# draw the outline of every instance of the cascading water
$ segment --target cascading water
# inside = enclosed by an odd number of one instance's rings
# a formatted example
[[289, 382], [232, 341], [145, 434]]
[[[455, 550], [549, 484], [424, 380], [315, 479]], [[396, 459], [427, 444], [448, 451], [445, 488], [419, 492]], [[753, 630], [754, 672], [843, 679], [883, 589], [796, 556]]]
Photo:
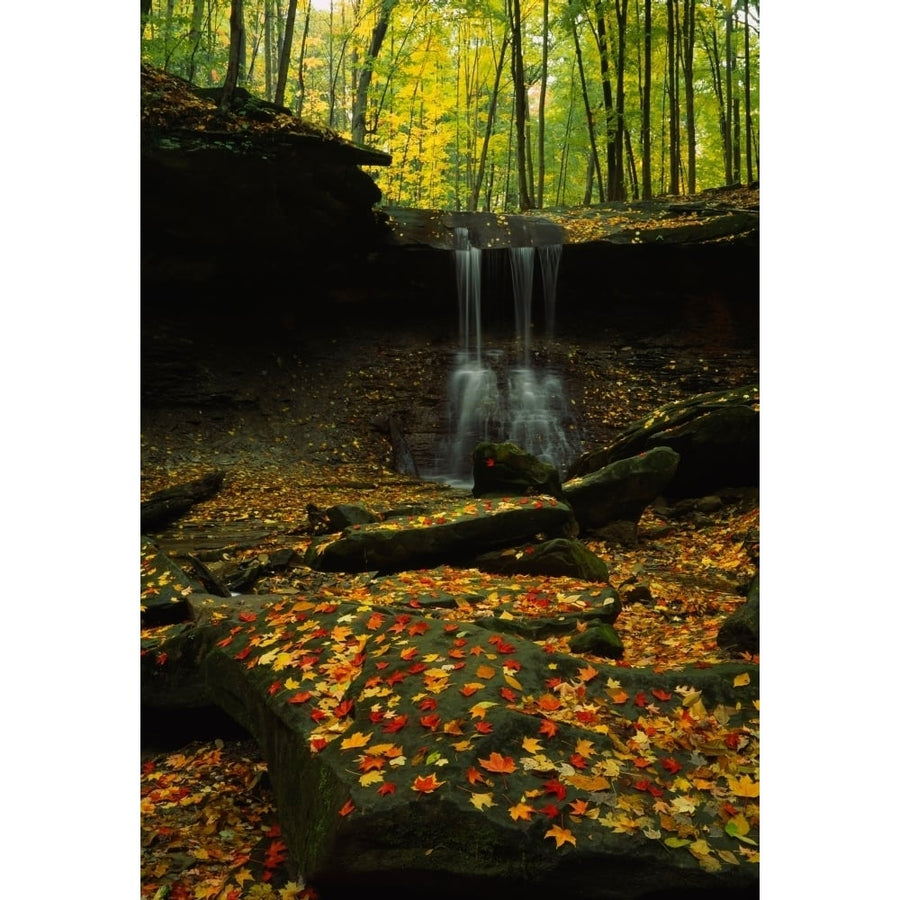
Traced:
[[[480, 441], [509, 441], [562, 471], [577, 456], [578, 448], [561, 377], [553, 370], [535, 368], [531, 344], [532, 294], [535, 247], [513, 247], [509, 251], [515, 311], [515, 360], [510, 363], [504, 350], [494, 348], [484, 351], [482, 344], [481, 287], [481, 250], [470, 243], [467, 228], [455, 228], [455, 255], [459, 309], [460, 345], [449, 381], [448, 436], [431, 477], [463, 486], [472, 484], [472, 450]], [[544, 300], [546, 336], [552, 339], [556, 285], [561, 245], [539, 247]]]

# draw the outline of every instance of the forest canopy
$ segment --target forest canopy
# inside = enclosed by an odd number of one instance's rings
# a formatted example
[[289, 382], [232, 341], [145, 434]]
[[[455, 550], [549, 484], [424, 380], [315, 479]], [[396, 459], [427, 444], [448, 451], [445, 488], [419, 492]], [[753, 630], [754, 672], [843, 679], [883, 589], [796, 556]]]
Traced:
[[426, 4], [416, 0], [141, 0], [142, 60], [203, 87], [222, 87], [224, 98], [238, 86], [355, 142], [392, 154], [393, 166], [373, 171], [387, 205], [505, 212], [694, 193], [707, 188], [759, 180], [759, 3], [743, 0], [440, 0]]

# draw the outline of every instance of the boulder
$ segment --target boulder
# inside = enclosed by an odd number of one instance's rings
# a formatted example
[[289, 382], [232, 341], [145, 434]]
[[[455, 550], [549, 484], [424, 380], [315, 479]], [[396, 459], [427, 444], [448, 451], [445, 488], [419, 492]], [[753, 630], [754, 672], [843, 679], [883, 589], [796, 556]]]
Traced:
[[[398, 590], [373, 584], [353, 599], [336, 600], [332, 593], [223, 598], [191, 593], [189, 620], [158, 632], [142, 644], [142, 700], [146, 709], [213, 703], [255, 738], [266, 758], [290, 860], [323, 897], [345, 898], [364, 890], [406, 900], [466, 896], [480, 900], [506, 893], [535, 900], [552, 891], [589, 900], [633, 900], [656, 897], [747, 898], [758, 896], [758, 782], [721, 762], [725, 753], [755, 752], [759, 667], [745, 661], [665, 672], [603, 664], [600, 657], [616, 655], [616, 642], [604, 620], [615, 616], [616, 599], [604, 588], [595, 609], [582, 596], [557, 598], [547, 615], [503, 612], [497, 619], [459, 620], [456, 609], [421, 609]], [[570, 652], [552, 652], [512, 630], [543, 634], [549, 626], [568, 628]]]
[[746, 601], [729, 616], [721, 626], [717, 635], [717, 645], [730, 653], [737, 654], [743, 652], [758, 654], [760, 648], [759, 595], [759, 574], [756, 574], [750, 583]]
[[554, 577], [564, 576], [582, 580], [604, 582], [608, 581], [609, 574], [607, 564], [578, 540], [563, 538], [557, 538], [552, 540], [480, 555], [474, 559], [474, 565], [483, 571], [502, 575], [519, 574], [539, 574]]
[[667, 447], [677, 452], [680, 458], [678, 469], [666, 489], [671, 497], [700, 497], [726, 487], [759, 486], [759, 385], [748, 385], [740, 388], [702, 394], [662, 406], [631, 425], [608, 447], [582, 455], [568, 472], [569, 478], [584, 476], [620, 460], [661, 447]]
[[540, 534], [558, 536], [574, 527], [572, 509], [552, 496], [540, 496], [512, 499], [486, 499], [435, 511], [426, 516], [416, 516], [348, 527], [336, 536], [319, 537], [312, 541], [305, 555], [305, 565], [320, 571], [341, 572], [377, 571], [391, 572], [469, 560], [480, 553], [521, 544]]
[[571, 507], [580, 528], [589, 531], [598, 529], [611, 523], [624, 521], [636, 523], [648, 505], [666, 489], [680, 464], [680, 455], [668, 447], [659, 447], [634, 456], [619, 460], [593, 472], [566, 481], [563, 486], [564, 497]]
[[473, 497], [494, 496], [526, 496], [536, 494], [546, 494], [563, 500], [559, 474], [555, 468], [510, 442], [497, 443], [481, 442], [473, 449]]

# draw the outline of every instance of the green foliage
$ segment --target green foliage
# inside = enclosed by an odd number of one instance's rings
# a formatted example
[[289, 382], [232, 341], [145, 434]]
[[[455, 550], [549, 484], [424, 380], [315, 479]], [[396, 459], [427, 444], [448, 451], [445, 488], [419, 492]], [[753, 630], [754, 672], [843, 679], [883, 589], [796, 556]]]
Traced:
[[[366, 142], [393, 155], [393, 167], [375, 172], [387, 205], [465, 209], [474, 195], [483, 146], [488, 143], [478, 205], [496, 211], [515, 211], [518, 199], [510, 51], [505, 50], [494, 117], [488, 133], [491, 99], [508, 22], [505, 0], [444, 0], [431, 4], [400, 0], [392, 10], [384, 46], [374, 61], [366, 106]], [[618, 24], [613, 3], [551, 0], [545, 112], [544, 205], [581, 205], [592, 150], [571, 28], [577, 26], [598, 154], [605, 182], [608, 126], [603, 100], [597, 26], [597, 10], [604, 11], [614, 92]], [[284, 104], [305, 118], [349, 136], [358, 79], [381, 3], [337, 0], [324, 10], [299, 0]], [[142, 29], [142, 59], [205, 87], [222, 83], [227, 67], [230, 33], [227, 0], [157, 0]], [[724, 79], [726, 3], [697, 0], [694, 66], [697, 190], [725, 183], [723, 140], [715, 78]], [[273, 99], [287, 2], [244, 0], [245, 47], [239, 84], [258, 96]], [[625, 126], [635, 174], [626, 156], [626, 196], [640, 196], [642, 87], [645, 83], [643, 1], [631, 0], [627, 8], [623, 77]], [[651, 6], [651, 161], [654, 192], [667, 190], [669, 143], [666, 3], [654, 0]], [[538, 173], [538, 99], [543, 57], [543, 2], [522, 3], [524, 67], [529, 90], [529, 135], [532, 171]], [[744, 117], [743, 6], [737, 5], [732, 43], [732, 92]], [[754, 141], [758, 132], [758, 3], [750, 4], [750, 82]], [[741, 173], [746, 177], [743, 117], [739, 125]], [[682, 104], [680, 165], [686, 169], [684, 108]], [[195, 4], [200, 5], [202, 27], [192, 32]], [[710, 61], [713, 46], [719, 59]]]

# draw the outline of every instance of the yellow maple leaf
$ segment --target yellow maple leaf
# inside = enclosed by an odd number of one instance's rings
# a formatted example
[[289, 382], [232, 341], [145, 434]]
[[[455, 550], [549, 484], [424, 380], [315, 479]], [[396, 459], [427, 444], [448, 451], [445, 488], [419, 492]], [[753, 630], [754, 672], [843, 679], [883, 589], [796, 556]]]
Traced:
[[514, 820], [522, 819], [528, 821], [530, 820], [531, 816], [535, 811], [533, 807], [520, 801], [519, 803], [509, 808], [510, 817]]
[[530, 753], [535, 753], [543, 749], [540, 740], [530, 737], [523, 738], [522, 745], [523, 749]]
[[575, 752], [581, 756], [588, 758], [594, 754], [593, 745], [593, 741], [585, 739], [579, 739], [576, 744], [576, 748]]
[[564, 782], [580, 790], [591, 791], [601, 791], [609, 789], [611, 785], [609, 780], [601, 775], [591, 775], [575, 773], [564, 777]]
[[306, 889], [303, 885], [293, 881], [289, 881], [280, 889], [278, 894], [279, 900], [298, 900], [305, 893]]
[[366, 787], [378, 783], [383, 782], [384, 778], [382, 773], [376, 770], [372, 770], [360, 776], [358, 780], [362, 787]]
[[246, 866], [237, 871], [230, 876], [237, 882], [239, 886], [243, 886], [244, 882], [248, 880], [253, 880], [253, 876], [251, 872]]
[[492, 798], [492, 793], [473, 793], [471, 796], [470, 801], [477, 809], [481, 810], [487, 807], [491, 807], [495, 805]]
[[275, 658], [272, 667], [274, 671], [280, 671], [289, 666], [292, 666], [294, 661], [292, 654], [285, 652], [279, 652]]
[[731, 775], [727, 776], [731, 792], [737, 796], [746, 797], [750, 798], [759, 796], [759, 782], [754, 782], [750, 776], [746, 775], [736, 778]]
[[743, 673], [736, 676], [733, 681], [733, 686], [737, 687], [746, 685], [750, 683], [750, 677], [749, 673]]
[[353, 632], [351, 628], [347, 626], [335, 625], [331, 633], [331, 639], [337, 643], [341, 643], [345, 641], [347, 637], [353, 634]]
[[285, 680], [284, 685], [285, 689], [290, 690], [296, 690], [300, 688], [301, 684], [291, 677], [290, 677]]
[[362, 747], [368, 743], [372, 736], [372, 732], [365, 734], [358, 732], [354, 732], [353, 734], [346, 738], [341, 743], [341, 749], [348, 749]]
[[545, 833], [545, 838], [553, 838], [556, 842], [556, 848], [558, 849], [566, 843], [571, 843], [574, 847], [576, 844], [576, 839], [570, 830], [554, 825]]

